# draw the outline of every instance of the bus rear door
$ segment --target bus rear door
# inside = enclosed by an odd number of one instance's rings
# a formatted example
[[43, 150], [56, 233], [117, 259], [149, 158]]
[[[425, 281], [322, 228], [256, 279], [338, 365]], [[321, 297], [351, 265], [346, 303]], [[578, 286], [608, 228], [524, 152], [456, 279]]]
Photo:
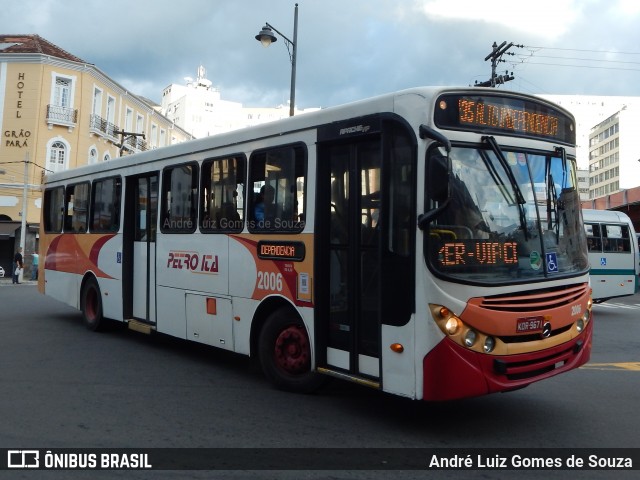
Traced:
[[128, 177], [126, 188], [124, 241], [123, 250], [123, 282], [124, 318], [136, 320], [155, 325], [156, 319], [155, 279], [156, 235], [158, 208], [158, 173], [142, 176]]

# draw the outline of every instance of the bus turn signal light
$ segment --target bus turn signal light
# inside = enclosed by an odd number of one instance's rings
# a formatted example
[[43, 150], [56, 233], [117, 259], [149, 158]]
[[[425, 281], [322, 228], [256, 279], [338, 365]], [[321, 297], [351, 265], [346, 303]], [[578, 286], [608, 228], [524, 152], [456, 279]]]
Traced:
[[397, 353], [401, 353], [404, 351], [404, 347], [402, 344], [398, 343], [394, 343], [390, 345], [390, 349], [395, 352]]

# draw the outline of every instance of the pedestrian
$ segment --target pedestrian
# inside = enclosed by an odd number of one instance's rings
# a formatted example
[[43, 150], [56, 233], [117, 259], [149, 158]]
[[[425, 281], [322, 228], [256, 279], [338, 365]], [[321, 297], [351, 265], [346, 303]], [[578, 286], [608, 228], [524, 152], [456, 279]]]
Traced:
[[31, 274], [31, 280], [34, 281], [38, 280], [38, 273], [39, 257], [38, 253], [33, 253], [32, 267]]
[[12, 284], [19, 284], [20, 274], [22, 273], [23, 263], [22, 248], [19, 247], [14, 257], [14, 260], [12, 268]]

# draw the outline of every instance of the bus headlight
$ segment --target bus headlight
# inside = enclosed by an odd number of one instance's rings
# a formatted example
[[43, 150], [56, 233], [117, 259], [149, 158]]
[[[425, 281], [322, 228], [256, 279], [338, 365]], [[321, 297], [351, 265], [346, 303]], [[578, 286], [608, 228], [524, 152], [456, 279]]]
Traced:
[[586, 311], [585, 311], [582, 317], [582, 319], [585, 324], [589, 322], [591, 316], [591, 312], [592, 311], [588, 310]]
[[471, 348], [474, 344], [476, 340], [477, 336], [475, 331], [471, 330], [468, 330], [465, 335], [464, 338], [464, 343], [466, 347]]
[[494, 350], [495, 345], [495, 341], [493, 337], [489, 336], [487, 336], [484, 342], [483, 349], [485, 353], [489, 353]]
[[576, 328], [578, 332], [578, 333], [582, 332], [584, 328], [584, 322], [582, 318], [576, 322]]
[[460, 323], [457, 317], [451, 317], [446, 321], [445, 326], [445, 328], [448, 334], [452, 335], [456, 334], [460, 326]]

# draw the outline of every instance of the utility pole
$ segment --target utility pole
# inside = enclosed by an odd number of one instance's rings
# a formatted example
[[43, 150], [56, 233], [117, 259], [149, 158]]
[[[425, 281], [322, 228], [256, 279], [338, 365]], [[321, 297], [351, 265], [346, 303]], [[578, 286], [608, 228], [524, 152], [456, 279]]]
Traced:
[[26, 257], [26, 235], [27, 213], [27, 203], [28, 175], [29, 155], [28, 150], [25, 154], [24, 167], [23, 190], [22, 208], [21, 217], [21, 229], [20, 246], [22, 250], [22, 255]]
[[120, 135], [121, 139], [120, 144], [115, 145], [119, 148], [119, 156], [122, 157], [122, 153], [124, 149], [125, 143], [127, 140], [141, 136], [145, 140], [145, 134], [143, 133], [127, 132], [123, 130], [118, 130], [114, 129], [113, 133], [116, 135]]
[[506, 70], [504, 75], [497, 75], [496, 72], [498, 63], [506, 61], [501, 58], [504, 55], [515, 55], [513, 52], [506, 52], [512, 47], [522, 48], [524, 45], [516, 45], [512, 42], [508, 43], [504, 40], [499, 46], [495, 41], [492, 46], [492, 52], [487, 55], [484, 60], [486, 61], [490, 59], [492, 68], [491, 77], [489, 81], [479, 82], [476, 81], [475, 86], [480, 87], [491, 87], [495, 88], [498, 84], [503, 84], [514, 79], [512, 71], [510, 75]]

